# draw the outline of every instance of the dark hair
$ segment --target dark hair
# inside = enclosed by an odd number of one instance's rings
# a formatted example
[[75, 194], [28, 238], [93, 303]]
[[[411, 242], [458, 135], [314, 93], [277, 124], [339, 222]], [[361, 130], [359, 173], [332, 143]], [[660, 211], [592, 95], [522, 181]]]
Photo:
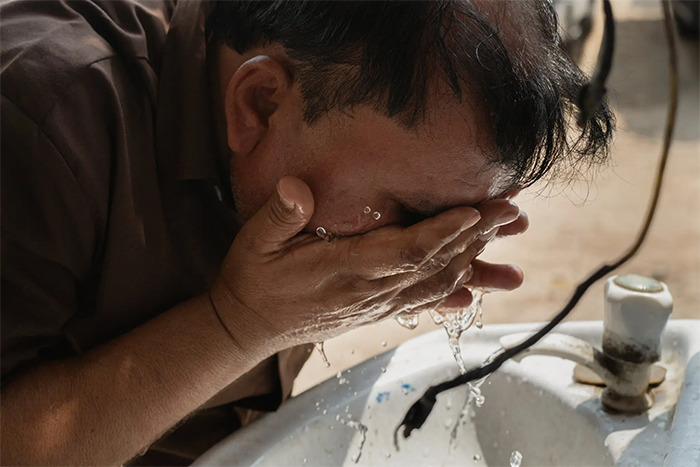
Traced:
[[[463, 100], [468, 95], [483, 114], [496, 150], [493, 161], [507, 167], [511, 176], [508, 186], [527, 187], [555, 167], [577, 170], [580, 166], [605, 161], [614, 128], [614, 117], [605, 103], [583, 129], [574, 134], [571, 115], [579, 90], [588, 80], [560, 48], [555, 13], [548, 0], [525, 0], [516, 6], [511, 2], [482, 2], [488, 11], [478, 11], [473, 0], [385, 1], [225, 1], [219, 2], [208, 20], [208, 31], [241, 54], [261, 45], [279, 43], [290, 59], [291, 70], [305, 101], [305, 119], [310, 123], [329, 111], [367, 103], [389, 117], [396, 118], [409, 128], [419, 123], [424, 116], [435, 80], [444, 80], [458, 99]], [[510, 15], [509, 30], [501, 25]]]

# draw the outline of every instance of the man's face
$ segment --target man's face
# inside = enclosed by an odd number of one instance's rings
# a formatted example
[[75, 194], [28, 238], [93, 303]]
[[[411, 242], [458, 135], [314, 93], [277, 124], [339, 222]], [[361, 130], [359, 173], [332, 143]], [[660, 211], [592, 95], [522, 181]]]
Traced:
[[320, 226], [331, 234], [344, 236], [362, 233], [387, 224], [407, 225], [457, 205], [475, 205], [485, 200], [502, 195], [503, 187], [498, 184], [504, 173], [500, 166], [488, 164], [485, 155], [490, 143], [479, 130], [474, 111], [450, 98], [447, 103], [431, 110], [426, 122], [408, 131], [395, 120], [383, 116], [368, 107], [357, 107], [351, 114], [333, 113], [322, 117], [310, 126], [301, 121], [301, 108], [295, 118], [282, 109], [275, 136], [256, 149], [260, 155], [232, 164], [233, 184], [239, 209], [246, 219], [260, 208], [273, 192], [277, 180], [286, 175], [296, 176], [309, 184], [315, 199], [315, 212], [306, 230], [313, 233]]

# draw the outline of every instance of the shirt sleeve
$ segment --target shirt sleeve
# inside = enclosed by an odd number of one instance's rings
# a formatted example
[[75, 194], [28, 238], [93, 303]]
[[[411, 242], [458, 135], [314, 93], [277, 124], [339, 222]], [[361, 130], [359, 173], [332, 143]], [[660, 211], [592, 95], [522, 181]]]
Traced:
[[38, 125], [7, 97], [3, 96], [1, 108], [0, 144], [1, 174], [1, 284], [2, 290], [0, 315], [2, 378], [3, 385], [17, 371], [52, 356], [52, 350], [61, 347], [63, 339], [61, 329], [79, 309], [79, 289], [89, 274], [97, 235], [94, 218], [85, 194], [58, 150]]

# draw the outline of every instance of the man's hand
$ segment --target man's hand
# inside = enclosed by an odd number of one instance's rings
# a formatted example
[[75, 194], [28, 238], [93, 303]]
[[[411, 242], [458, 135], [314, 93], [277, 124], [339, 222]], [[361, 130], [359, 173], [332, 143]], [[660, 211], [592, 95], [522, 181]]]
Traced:
[[498, 288], [515, 288], [523, 278], [517, 268], [476, 263], [471, 267], [473, 260], [496, 234], [498, 227], [516, 222], [510, 233], [515, 233], [522, 222], [518, 207], [506, 200], [491, 201], [476, 208], [457, 207], [407, 228], [388, 226], [357, 236], [341, 238], [328, 242], [309, 234], [299, 234], [313, 215], [313, 197], [308, 187], [298, 179], [286, 177], [278, 183], [276, 192], [268, 202], [241, 230], [234, 242], [211, 293], [212, 301], [224, 324], [240, 346], [247, 351], [256, 348], [267, 354], [297, 344], [323, 340], [360, 325], [378, 321], [405, 311], [416, 311], [436, 306], [444, 299], [465, 301], [464, 282]]

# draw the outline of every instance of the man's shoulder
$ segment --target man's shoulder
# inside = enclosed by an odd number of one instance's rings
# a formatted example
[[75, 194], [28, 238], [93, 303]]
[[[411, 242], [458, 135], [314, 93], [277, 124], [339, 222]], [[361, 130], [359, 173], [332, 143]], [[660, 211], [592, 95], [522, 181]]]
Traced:
[[142, 3], [121, 0], [101, 2], [85, 0], [71, 2], [49, 1], [17, 0], [0, 4], [1, 25], [0, 29], [2, 94], [37, 123], [42, 120], [70, 87], [83, 78], [86, 69], [102, 61], [113, 60], [122, 68], [139, 73], [138, 68], [151, 69], [156, 74], [173, 8], [173, 1], [146, 2]]

